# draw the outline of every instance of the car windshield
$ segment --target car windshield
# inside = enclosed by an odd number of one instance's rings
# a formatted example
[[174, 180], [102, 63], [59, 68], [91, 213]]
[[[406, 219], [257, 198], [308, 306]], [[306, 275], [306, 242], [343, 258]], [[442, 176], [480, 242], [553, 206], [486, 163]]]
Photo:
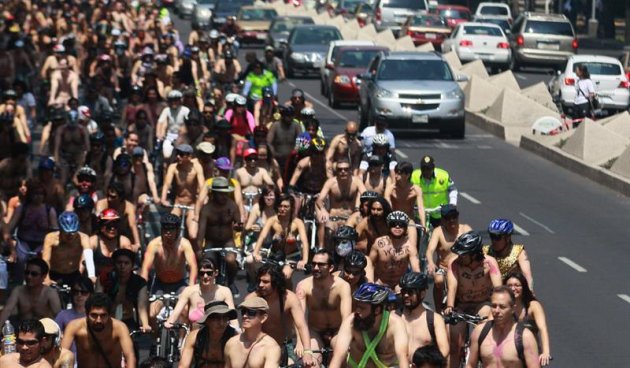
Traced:
[[339, 3], [337, 8], [340, 9], [347, 9], [347, 10], [351, 9], [355, 9], [356, 6], [361, 3], [366, 2], [363, 0], [341, 0]]
[[419, 10], [426, 10], [425, 3], [423, 0], [382, 0], [382, 7], [389, 8], [399, 8]]
[[323, 29], [317, 28], [310, 28], [297, 29], [293, 35], [292, 43], [296, 45], [328, 45], [332, 41], [341, 39], [339, 32], [335, 29], [327, 28]]
[[456, 9], [442, 9], [444, 10], [440, 10], [439, 14], [444, 17], [446, 18], [450, 18], [461, 19], [470, 20], [470, 13], [467, 11], [460, 10]]
[[478, 26], [468, 25], [463, 28], [463, 34], [473, 36], [503, 36], [501, 29], [497, 27], [485, 26]]
[[277, 16], [277, 12], [273, 9], [242, 9], [238, 17], [239, 20], [250, 21], [266, 21], [271, 20]]
[[412, 80], [441, 81], [453, 81], [453, 76], [449, 67], [443, 60], [399, 60], [391, 59], [383, 61], [379, 70], [377, 79], [386, 81], [389, 80]]
[[506, 7], [498, 6], [483, 6], [481, 9], [480, 14], [487, 15], [493, 15], [508, 16], [508, 10]]
[[415, 16], [412, 21], [412, 26], [420, 26], [441, 27], [447, 27], [447, 24], [444, 18], [436, 15], [423, 15], [419, 16]]
[[540, 21], [531, 20], [527, 22], [525, 29], [525, 33], [540, 34], [545, 34], [552, 35], [573, 37], [574, 36], [572, 28], [569, 22]]
[[305, 24], [313, 24], [312, 20], [307, 18], [292, 18], [288, 19], [278, 20], [271, 26], [270, 32], [278, 33], [283, 32], [290, 32], [296, 25]]
[[504, 32], [510, 30], [510, 25], [508, 21], [509, 20], [494, 18], [481, 18], [477, 20], [477, 22], [484, 23], [490, 23], [495, 24], [502, 28]]
[[[198, 0], [197, 3], [200, 4], [213, 4], [217, 2], [217, 0]], [[191, 1], [192, 3], [192, 0]]]
[[620, 65], [616, 64], [601, 62], [582, 62], [573, 64], [573, 70], [575, 74], [577, 66], [585, 66], [591, 75], [597, 75], [618, 76], [622, 74], [622, 71]]
[[346, 50], [340, 55], [339, 64], [337, 64], [341, 67], [350, 68], [366, 68], [375, 55], [380, 51], [378, 50]]

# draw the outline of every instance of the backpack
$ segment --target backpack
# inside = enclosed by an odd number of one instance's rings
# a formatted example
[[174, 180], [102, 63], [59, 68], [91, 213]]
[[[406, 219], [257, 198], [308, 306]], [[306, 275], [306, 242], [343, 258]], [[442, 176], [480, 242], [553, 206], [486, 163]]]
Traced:
[[[526, 363], [524, 354], [523, 333], [525, 327], [523, 322], [517, 322], [514, 338], [517, 352], [519, 359], [524, 367], [526, 367]], [[484, 340], [493, 327], [493, 321], [491, 320], [486, 323], [483, 327], [478, 339], [478, 349], [480, 350], [481, 345]]]

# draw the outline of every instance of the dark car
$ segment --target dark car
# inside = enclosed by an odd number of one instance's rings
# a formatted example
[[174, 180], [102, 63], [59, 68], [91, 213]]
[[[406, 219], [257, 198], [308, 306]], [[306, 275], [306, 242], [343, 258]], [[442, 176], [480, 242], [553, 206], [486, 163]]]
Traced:
[[217, 2], [212, 15], [213, 16], [212, 20], [213, 26], [216, 30], [225, 23], [227, 16], [236, 16], [238, 13], [241, 7], [246, 6], [253, 5], [253, 0], [222, 0]]
[[353, 103], [355, 104], [359, 102], [359, 87], [357, 83], [357, 76], [366, 72], [370, 62], [380, 51], [388, 51], [388, 48], [379, 46], [342, 46], [337, 49], [333, 58], [334, 63], [326, 67], [331, 70], [330, 80], [328, 99], [329, 105], [336, 108], [341, 103]]
[[296, 26], [302, 24], [314, 24], [313, 18], [306, 16], [282, 16], [280, 17], [276, 17], [270, 25], [266, 44], [273, 46], [277, 54], [281, 56], [282, 50], [282, 45], [286, 43], [291, 30]]
[[320, 68], [324, 63], [325, 55], [329, 47], [329, 42], [342, 39], [342, 36], [337, 27], [328, 25], [298, 25], [291, 31], [285, 48], [283, 52], [283, 60], [285, 68], [289, 77], [293, 77], [296, 73], [309, 74], [319, 74]]

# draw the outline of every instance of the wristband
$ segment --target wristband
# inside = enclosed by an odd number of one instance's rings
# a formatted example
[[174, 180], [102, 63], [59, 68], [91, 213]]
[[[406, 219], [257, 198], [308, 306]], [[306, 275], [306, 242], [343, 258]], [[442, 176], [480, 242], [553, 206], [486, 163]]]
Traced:
[[304, 354], [308, 354], [312, 355], [313, 353], [313, 351], [309, 349], [303, 351]]

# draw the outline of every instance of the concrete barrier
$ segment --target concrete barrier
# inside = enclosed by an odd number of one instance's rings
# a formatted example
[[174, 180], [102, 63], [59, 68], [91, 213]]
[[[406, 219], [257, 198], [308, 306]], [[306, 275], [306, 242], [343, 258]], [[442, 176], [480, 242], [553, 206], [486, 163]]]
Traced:
[[335, 26], [339, 29], [341, 29], [345, 24], [345, 19], [340, 15], [339, 15], [335, 17], [330, 19], [331, 20], [327, 23], [330, 25]]
[[553, 101], [553, 99], [546, 86], [542, 81], [538, 83], [533, 85], [526, 88], [522, 89], [522, 93], [529, 98], [555, 112], [559, 112], [557, 105]]
[[405, 36], [397, 39], [394, 46], [394, 50], [397, 51], [414, 51], [416, 48], [411, 37], [407, 35]]
[[[458, 71], [462, 68], [462, 64], [459, 58], [455, 52], [451, 51], [442, 55], [443, 57], [449, 65], [454, 72]], [[433, 47], [432, 43], [430, 47]]]
[[435, 51], [435, 49], [432, 43], [428, 42], [415, 47], [416, 52], [417, 51], [426, 52], [428, 51], [429, 52]]
[[344, 25], [340, 30], [344, 38], [344, 40], [354, 40], [358, 39], [360, 28], [360, 27], [357, 21], [353, 19], [344, 24]]
[[520, 88], [517, 81], [512, 72], [509, 70], [489, 77], [489, 82], [495, 86], [501, 88], [509, 88], [515, 91], [520, 92]]
[[484, 113], [487, 116], [501, 122], [503, 125], [515, 127], [524, 127], [531, 128], [531, 125], [538, 119], [545, 116], [550, 116], [560, 119], [559, 114], [531, 100], [519, 93], [505, 87], [499, 96]]
[[396, 40], [391, 30], [387, 29], [385, 29], [377, 34], [376, 38], [374, 38], [374, 41], [377, 45], [385, 47], [390, 47], [396, 43]]
[[473, 75], [477, 75], [486, 79], [490, 78], [489, 77], [486, 68], [481, 60], [476, 60], [465, 64], [458, 70], [462, 73], [470, 77]]
[[473, 112], [479, 112], [486, 109], [499, 97], [501, 90], [487, 80], [477, 75], [473, 75], [470, 81], [468, 81], [462, 89], [464, 90], [466, 105], [466, 109]]
[[630, 114], [626, 111], [612, 116], [604, 120], [600, 120], [599, 123], [605, 127], [626, 138], [630, 138]]
[[570, 154], [590, 165], [603, 165], [622, 154], [630, 144], [630, 140], [599, 124], [586, 120], [577, 128], [575, 132], [566, 142], [561, 148], [565, 152]]
[[378, 34], [373, 24], [370, 23], [359, 30], [358, 37], [357, 39], [362, 40], [367, 40], [371, 41], [375, 40], [375, 39]]

